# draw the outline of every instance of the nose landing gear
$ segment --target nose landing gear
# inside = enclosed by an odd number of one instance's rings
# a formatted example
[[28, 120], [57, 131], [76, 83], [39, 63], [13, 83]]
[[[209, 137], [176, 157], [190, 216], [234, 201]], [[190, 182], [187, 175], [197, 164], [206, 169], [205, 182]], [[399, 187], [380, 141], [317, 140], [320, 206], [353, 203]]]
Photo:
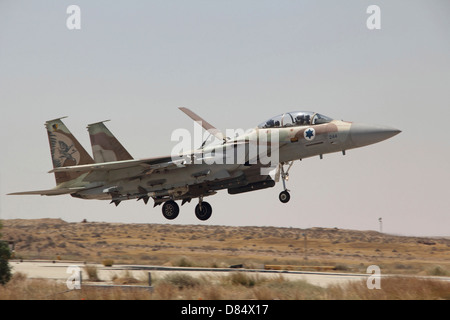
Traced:
[[279, 196], [279, 200], [283, 203], [287, 203], [290, 199], [290, 195], [288, 191], [286, 190], [281, 192], [280, 192]]
[[279, 164], [281, 173], [281, 175], [283, 186], [284, 191], [282, 191], [279, 195], [279, 199], [282, 203], [286, 203], [289, 202], [290, 198], [290, 194], [288, 189], [286, 187], [286, 182], [289, 178], [289, 171], [293, 164], [293, 161], [291, 161], [285, 173], [284, 168], [285, 163], [281, 163]]

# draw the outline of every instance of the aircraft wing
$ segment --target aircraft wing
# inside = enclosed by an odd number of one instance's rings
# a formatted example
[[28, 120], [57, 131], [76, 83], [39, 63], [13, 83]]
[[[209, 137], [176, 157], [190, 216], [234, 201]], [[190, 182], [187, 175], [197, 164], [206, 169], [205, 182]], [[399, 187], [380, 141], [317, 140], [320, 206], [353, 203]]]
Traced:
[[76, 192], [81, 190], [85, 188], [81, 187], [79, 188], [65, 188], [42, 190], [29, 191], [23, 192], [10, 193], [7, 195], [43, 195], [50, 196], [68, 194]]
[[151, 158], [147, 159], [135, 160], [131, 160], [108, 162], [92, 164], [73, 166], [61, 167], [52, 169], [49, 173], [64, 172], [78, 172], [101, 171], [107, 171], [123, 169], [136, 168], [141, 168], [145, 170], [153, 170], [165, 168], [170, 167], [180, 167], [184, 165], [184, 160], [173, 161], [171, 156], [165, 156], [163, 157]]

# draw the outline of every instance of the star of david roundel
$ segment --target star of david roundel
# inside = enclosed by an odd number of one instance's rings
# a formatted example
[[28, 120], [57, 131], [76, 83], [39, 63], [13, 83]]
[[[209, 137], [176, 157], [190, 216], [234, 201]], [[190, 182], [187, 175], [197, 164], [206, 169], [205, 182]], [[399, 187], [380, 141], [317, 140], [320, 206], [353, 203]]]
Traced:
[[309, 128], [304, 131], [304, 138], [309, 141], [313, 140], [315, 136], [315, 132], [314, 128]]

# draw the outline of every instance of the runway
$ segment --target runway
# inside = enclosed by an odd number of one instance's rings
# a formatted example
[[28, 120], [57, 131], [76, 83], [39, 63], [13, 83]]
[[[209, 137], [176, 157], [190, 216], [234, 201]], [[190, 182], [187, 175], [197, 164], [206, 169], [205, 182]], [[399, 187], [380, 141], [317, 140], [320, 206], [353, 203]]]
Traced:
[[[105, 267], [102, 264], [96, 265], [98, 277], [104, 283], [111, 282], [114, 276], [119, 277], [123, 276], [127, 274], [137, 279], [148, 279], [150, 273], [151, 280], [162, 279], [167, 275], [173, 273], [187, 273], [192, 276], [197, 277], [203, 276], [212, 278], [229, 275], [232, 272], [245, 272], [257, 275], [261, 277], [268, 277], [275, 278], [281, 276], [286, 280], [294, 281], [297, 280], [302, 280], [306, 281], [310, 284], [326, 288], [332, 285], [339, 285], [354, 281], [367, 280], [371, 274], [341, 273], [333, 272], [284, 271], [272, 270], [263, 270], [220, 268], [189, 268], [173, 267], [138, 265], [115, 265], [112, 267]], [[83, 282], [88, 280], [88, 276], [84, 268], [85, 263], [77, 261], [19, 261], [14, 260], [9, 262], [13, 273], [19, 272], [27, 275], [28, 278], [39, 278], [65, 281], [72, 275], [73, 267], [79, 267], [82, 273]], [[432, 277], [439, 280], [450, 281], [450, 277]], [[381, 275], [382, 278], [390, 275]]]

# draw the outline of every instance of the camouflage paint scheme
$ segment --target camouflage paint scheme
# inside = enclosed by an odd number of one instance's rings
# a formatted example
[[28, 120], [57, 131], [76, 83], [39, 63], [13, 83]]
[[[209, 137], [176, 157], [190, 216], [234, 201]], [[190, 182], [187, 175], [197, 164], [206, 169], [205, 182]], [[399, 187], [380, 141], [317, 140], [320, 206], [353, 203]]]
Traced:
[[97, 163], [117, 161], [128, 160], [133, 160], [133, 158], [128, 152], [109, 130], [104, 124], [105, 120], [97, 123], [91, 124], [87, 127], [90, 137], [92, 149], [94, 160]]
[[[290, 197], [285, 185], [290, 167], [295, 160], [336, 152], [341, 152], [385, 140], [399, 133], [398, 129], [360, 124], [331, 119], [314, 112], [297, 111], [280, 115], [270, 119], [249, 132], [234, 139], [226, 139], [221, 132], [205, 121], [203, 127], [219, 138], [223, 138], [223, 144], [208, 146], [193, 150], [177, 157], [167, 156], [135, 160], [107, 128], [103, 122], [88, 125], [94, 160], [85, 150], [60, 119], [45, 122], [48, 135], [53, 165], [51, 172], [55, 174], [56, 184], [55, 189], [13, 193], [17, 195], [33, 194], [48, 195], [69, 194], [75, 198], [109, 200], [117, 206], [121, 201], [132, 199], [143, 200], [146, 204], [151, 197], [155, 206], [164, 203], [163, 213], [166, 218], [173, 219], [178, 215], [179, 208], [175, 201], [180, 199], [183, 204], [199, 197], [199, 205], [195, 208], [198, 219], [205, 220], [210, 217], [212, 210], [210, 205], [203, 201], [204, 197], [215, 194], [218, 190], [227, 189], [230, 194], [234, 194], [272, 187], [282, 178], [284, 189], [280, 194], [280, 201], [287, 202]], [[278, 152], [278, 163], [265, 164], [259, 159], [250, 159], [247, 149], [243, 161], [230, 163], [226, 161], [206, 162], [207, 155], [223, 153], [223, 160], [227, 158], [229, 151], [253, 142], [260, 143], [259, 138], [261, 134], [278, 136], [278, 142], [269, 148], [269, 152]], [[204, 120], [188, 109], [179, 108], [194, 120]], [[284, 165], [289, 165], [288, 171], [284, 171]], [[263, 175], [261, 168], [268, 168]]]

